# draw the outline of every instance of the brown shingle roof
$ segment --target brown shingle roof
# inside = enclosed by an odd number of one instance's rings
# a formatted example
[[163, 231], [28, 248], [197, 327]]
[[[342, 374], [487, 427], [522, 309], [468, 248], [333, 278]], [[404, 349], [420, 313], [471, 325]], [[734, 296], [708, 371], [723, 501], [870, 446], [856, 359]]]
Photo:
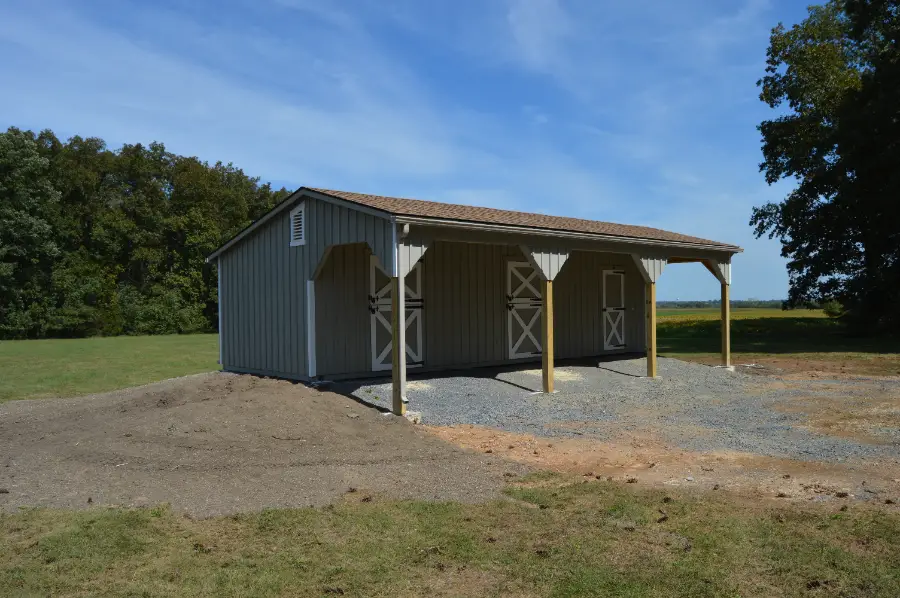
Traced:
[[445, 203], [414, 199], [389, 197], [317, 188], [307, 188], [312, 191], [400, 216], [409, 216], [514, 226], [582, 233], [683, 243], [699, 244], [740, 251], [739, 247], [732, 245], [654, 228], [581, 219]]

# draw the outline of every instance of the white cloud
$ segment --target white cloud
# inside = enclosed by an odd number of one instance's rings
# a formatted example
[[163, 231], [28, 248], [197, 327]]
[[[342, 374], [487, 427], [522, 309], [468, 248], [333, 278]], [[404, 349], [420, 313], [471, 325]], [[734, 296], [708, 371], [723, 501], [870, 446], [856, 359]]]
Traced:
[[[421, 2], [417, 0], [360, 0], [340, 4], [301, 0], [272, 0], [222, 8], [236, 12], [226, 19], [122, 0], [115, 28], [85, 5], [24, 4], [0, 7], [0, 73], [7, 93], [0, 95], [1, 124], [102, 136], [114, 146], [126, 142], [161, 140], [175, 152], [232, 161], [249, 173], [290, 185], [307, 184], [651, 225], [744, 244], [749, 251], [736, 262], [736, 281], [744, 262], [773, 297], [786, 287], [772, 272], [784, 273], [775, 244], [752, 241], [747, 223], [751, 206], [773, 196], [755, 170], [760, 153], [754, 127], [761, 109], [751, 102], [757, 70], [740, 49], [766, 32], [766, 2], [753, 0], [731, 6], [646, 0], [634, 3], [548, 0]], [[746, 295], [767, 295], [762, 289], [747, 287]], [[672, 290], [697, 288], [691, 285], [675, 282]]]
[[[304, 69], [303, 76], [311, 94], [284, 94], [276, 87], [256, 88], [208, 67], [166, 54], [162, 49], [142, 46], [123, 35], [98, 27], [76, 14], [61, 10], [6, 14], [0, 22], [0, 38], [18, 47], [24, 68], [3, 67], [5, 82], [19, 91], [0, 100], [3, 114], [12, 121], [80, 133], [99, 134], [117, 142], [160, 139], [179, 151], [210, 157], [225, 155], [248, 170], [272, 178], [318, 178], [323, 174], [350, 170], [360, 175], [373, 175], [390, 168], [397, 176], [437, 176], [453, 170], [458, 159], [453, 146], [443, 142], [448, 134], [439, 120], [414, 103], [403, 103], [401, 94], [381, 94], [382, 77], [400, 78], [396, 73], [348, 69]], [[226, 45], [247, 42], [225, 31], [210, 43]], [[292, 46], [283, 46], [281, 52], [293, 52]]]

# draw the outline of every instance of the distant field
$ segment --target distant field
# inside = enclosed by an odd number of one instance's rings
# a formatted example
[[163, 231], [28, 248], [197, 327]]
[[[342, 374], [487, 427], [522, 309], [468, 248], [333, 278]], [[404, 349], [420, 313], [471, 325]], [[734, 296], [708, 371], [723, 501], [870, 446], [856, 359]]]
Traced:
[[[732, 308], [731, 313], [733, 319], [762, 318], [822, 318], [826, 317], [822, 310], [810, 310], [806, 309], [784, 310], [777, 308]], [[657, 313], [659, 320], [683, 317], [690, 317], [694, 319], [720, 319], [720, 308], [714, 308], [678, 308], [658, 309]]]
[[136, 336], [78, 339], [62, 339], [15, 341], [0, 341], [0, 402], [24, 398], [65, 397], [100, 392], [149, 383], [168, 378], [219, 369], [217, 335], [213, 334], [192, 335]]
[[[843, 323], [826, 317], [821, 310], [739, 309], [732, 309], [731, 341], [733, 363], [763, 364], [791, 371], [815, 369], [862, 375], [900, 375], [900, 355], [896, 340], [855, 335]], [[657, 333], [660, 355], [713, 364], [720, 363], [721, 337], [720, 312], [718, 308], [701, 309], [675, 309], [659, 310]]]

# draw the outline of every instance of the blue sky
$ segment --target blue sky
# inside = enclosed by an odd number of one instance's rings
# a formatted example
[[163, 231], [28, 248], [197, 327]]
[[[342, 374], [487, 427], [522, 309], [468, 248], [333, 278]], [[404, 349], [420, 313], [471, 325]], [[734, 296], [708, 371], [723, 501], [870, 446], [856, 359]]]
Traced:
[[[52, 128], [59, 136], [100, 136], [115, 148], [125, 142], [163, 141], [172, 152], [235, 163], [248, 173], [290, 188], [306, 185], [490, 206], [660, 227], [744, 246], [734, 262], [733, 298], [780, 298], [786, 296], [787, 278], [777, 241], [754, 239], [748, 223], [752, 207], [784, 196], [787, 185], [768, 187], [757, 169], [761, 158], [758, 122], [773, 115], [758, 99], [757, 80], [762, 77], [769, 30], [780, 21], [791, 24], [803, 18], [806, 2], [779, 0], [445, 0], [294, 0], [25, 2], [0, 0], [0, 79], [0, 127]], [[659, 299], [704, 299], [718, 297], [718, 282], [698, 264], [670, 266], [659, 281]]]

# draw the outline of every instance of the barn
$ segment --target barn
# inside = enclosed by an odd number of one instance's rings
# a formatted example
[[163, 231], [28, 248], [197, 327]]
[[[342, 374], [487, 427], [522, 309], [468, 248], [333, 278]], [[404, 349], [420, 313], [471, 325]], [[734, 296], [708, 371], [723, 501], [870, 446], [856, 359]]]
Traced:
[[701, 262], [722, 284], [722, 364], [730, 367], [729, 294], [732, 255], [743, 250], [736, 246], [653, 228], [410, 199], [302, 187], [206, 258], [218, 267], [220, 363], [228, 371], [308, 381], [392, 374], [394, 412], [405, 412], [407, 370], [421, 372], [542, 361], [544, 392], [553, 392], [553, 360], [646, 351], [648, 376], [656, 376], [656, 281], [669, 264]]

